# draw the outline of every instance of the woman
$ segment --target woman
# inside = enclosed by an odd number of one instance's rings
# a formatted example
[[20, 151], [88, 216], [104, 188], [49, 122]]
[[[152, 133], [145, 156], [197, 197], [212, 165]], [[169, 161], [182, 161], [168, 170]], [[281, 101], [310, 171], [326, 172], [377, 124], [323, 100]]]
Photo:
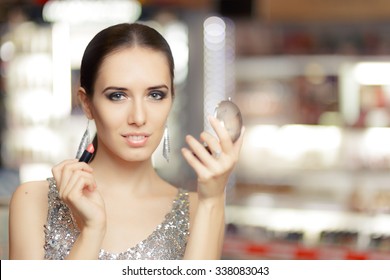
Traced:
[[[174, 96], [173, 78], [174, 68], [173, 58], [168, 44], [157, 31], [144, 25], [136, 23], [115, 25], [101, 31], [92, 40], [86, 48], [81, 64], [79, 97], [86, 116], [95, 122], [97, 131], [96, 141], [98, 145], [93, 159], [89, 164], [75, 160], [66, 160], [52, 168], [53, 178], [45, 181], [23, 183], [15, 192], [10, 203], [10, 259], [216, 259], [220, 258], [224, 234], [224, 218], [225, 186], [238, 157], [243, 137], [233, 144], [225, 128], [214, 118], [210, 116], [210, 122], [218, 138], [206, 132], [201, 133], [199, 141], [191, 136], [185, 136], [189, 148], [182, 148], [182, 154], [198, 176], [197, 192], [189, 193], [168, 183], [158, 176], [152, 165], [151, 156], [162, 139]], [[209, 153], [201, 143], [206, 143], [213, 153]]]

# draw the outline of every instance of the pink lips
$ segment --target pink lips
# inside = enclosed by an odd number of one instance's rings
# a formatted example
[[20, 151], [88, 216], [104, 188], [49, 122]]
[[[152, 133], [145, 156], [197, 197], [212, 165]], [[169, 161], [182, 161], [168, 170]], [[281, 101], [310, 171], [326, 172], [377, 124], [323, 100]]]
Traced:
[[145, 146], [146, 143], [149, 138], [150, 135], [149, 134], [141, 133], [131, 133], [129, 134], [122, 135], [126, 140], [129, 146], [136, 148], [142, 147]]

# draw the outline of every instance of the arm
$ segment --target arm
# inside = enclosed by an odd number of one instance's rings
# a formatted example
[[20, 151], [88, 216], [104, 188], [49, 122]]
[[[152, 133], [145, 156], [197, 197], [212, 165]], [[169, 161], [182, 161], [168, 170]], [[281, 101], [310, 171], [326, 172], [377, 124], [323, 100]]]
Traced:
[[214, 118], [210, 118], [210, 122], [220, 140], [208, 133], [204, 132], [201, 135], [201, 142], [206, 143], [212, 152], [211, 154], [203, 147], [205, 146], [191, 136], [187, 136], [187, 142], [191, 150], [184, 148], [182, 150], [183, 155], [198, 175], [198, 184], [197, 201], [191, 212], [193, 212], [192, 223], [190, 230], [190, 234], [184, 259], [219, 259], [221, 256], [225, 227], [225, 188], [231, 173], [238, 159], [243, 139], [243, 130], [239, 139], [233, 144], [226, 129]]
[[44, 224], [46, 223], [47, 211], [47, 205], [48, 183], [44, 181], [39, 182], [32, 182], [23, 184], [16, 189], [11, 199], [9, 209], [9, 259], [25, 259], [29, 260], [36, 259], [44, 259]]
[[[100, 195], [95, 189], [95, 184], [91, 173], [91, 169], [83, 163], [78, 163], [72, 160], [61, 163], [53, 168], [53, 174], [57, 182], [61, 199], [70, 207], [81, 229], [81, 233], [75, 242], [67, 258], [68, 259], [97, 259], [100, 248], [105, 232], [105, 216], [104, 203]], [[9, 210], [9, 259], [44, 259], [44, 246], [45, 240], [44, 225], [46, 224], [48, 208], [48, 181], [25, 183], [18, 187], [11, 198]]]
[[98, 258], [102, 242], [104, 238], [106, 230], [106, 216], [104, 202], [102, 197], [97, 189], [95, 180], [92, 173], [93, 171], [89, 165], [83, 162], [78, 162], [78, 160], [68, 160], [59, 164], [51, 170], [57, 183], [57, 187], [59, 192], [59, 196], [68, 206], [71, 210], [74, 217], [80, 229], [80, 233], [66, 259], [82, 260], [81, 259], [89, 260]]
[[223, 244], [225, 228], [225, 199], [224, 196], [220, 198], [207, 201], [198, 201], [197, 196], [191, 200], [191, 208], [190, 212], [194, 212], [191, 222], [190, 234], [184, 258], [187, 259], [220, 259]]
[[103, 230], [83, 229], [74, 244], [69, 254], [66, 259], [71, 260], [88, 260], [97, 259], [100, 251], [102, 240], [103, 240], [105, 231]]

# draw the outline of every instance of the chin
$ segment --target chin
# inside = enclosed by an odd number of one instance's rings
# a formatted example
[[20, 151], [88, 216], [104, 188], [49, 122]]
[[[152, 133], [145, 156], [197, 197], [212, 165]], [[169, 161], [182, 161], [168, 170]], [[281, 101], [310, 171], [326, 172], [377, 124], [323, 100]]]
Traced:
[[128, 154], [120, 157], [125, 161], [130, 162], [142, 162], [150, 159], [151, 157], [151, 155], [147, 155], [144, 153], [140, 154], [136, 154], [132, 153], [133, 154]]

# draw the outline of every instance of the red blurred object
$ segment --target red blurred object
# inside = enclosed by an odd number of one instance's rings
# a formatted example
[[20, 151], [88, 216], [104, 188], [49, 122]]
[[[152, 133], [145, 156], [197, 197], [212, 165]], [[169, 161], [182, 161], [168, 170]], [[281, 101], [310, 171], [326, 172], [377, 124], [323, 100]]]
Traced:
[[35, 3], [42, 6], [47, 2], [49, 1], [47, 0], [35, 0]]
[[301, 244], [297, 244], [286, 242], [277, 242], [253, 241], [232, 237], [226, 237], [225, 240], [223, 250], [223, 255], [243, 259], [268, 259], [311, 260], [327, 260], [331, 259], [350, 260], [377, 260], [381, 259], [386, 260], [390, 260], [390, 251], [384, 252], [366, 250], [356, 250], [348, 248], [344, 248], [339, 246], [331, 246], [321, 247], [323, 246], [306, 247]]

